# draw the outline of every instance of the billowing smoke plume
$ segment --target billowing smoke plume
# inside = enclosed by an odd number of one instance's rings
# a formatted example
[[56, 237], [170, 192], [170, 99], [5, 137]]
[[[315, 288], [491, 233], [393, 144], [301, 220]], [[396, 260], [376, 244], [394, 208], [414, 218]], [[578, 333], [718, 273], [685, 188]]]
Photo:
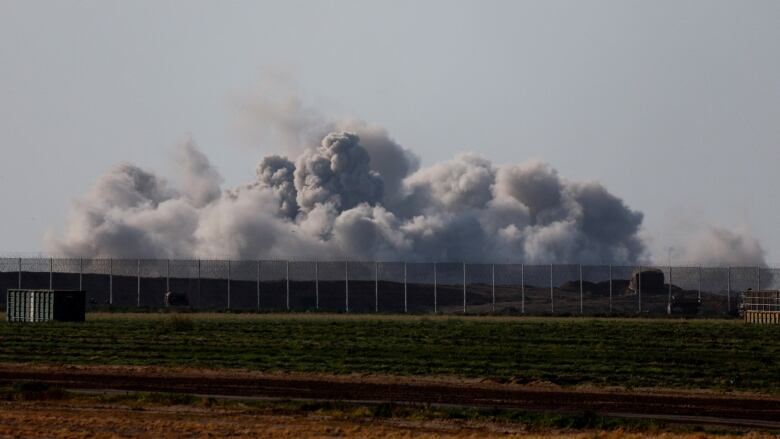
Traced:
[[644, 247], [638, 236], [643, 214], [632, 210], [597, 182], [573, 182], [562, 179], [551, 166], [537, 162], [498, 167], [478, 155], [462, 154], [446, 162], [420, 169], [417, 158], [390, 138], [384, 130], [359, 122], [350, 122], [354, 130], [338, 130], [325, 134], [319, 143], [304, 148], [294, 157], [268, 156], [259, 161], [256, 180], [235, 188], [220, 189], [221, 177], [191, 141], [179, 146], [179, 186], [130, 164], [119, 165], [98, 180], [92, 190], [74, 203], [63, 232], [49, 238], [50, 252], [68, 256], [197, 258], [222, 257], [249, 259], [271, 258], [472, 261], [631, 263], [644, 256]]
[[221, 188], [222, 178], [191, 140], [178, 147], [174, 183], [129, 164], [122, 164], [101, 177], [88, 193], [75, 202], [62, 232], [49, 234], [48, 251], [57, 255], [95, 257], [230, 258], [254, 259], [273, 258], [454, 261], [632, 263], [645, 257], [645, 248], [638, 235], [643, 217], [597, 183], [564, 181], [551, 166], [537, 162], [500, 167], [475, 154], [461, 154], [446, 162], [420, 169], [419, 157], [396, 142], [383, 128], [356, 119], [330, 118], [304, 104], [288, 75], [268, 75], [250, 100], [241, 101], [240, 128], [256, 142], [284, 155], [270, 154], [260, 160], [255, 180], [234, 188]]
[[383, 194], [383, 181], [378, 172], [369, 169], [370, 159], [365, 149], [360, 145], [358, 136], [351, 133], [329, 133], [322, 141], [320, 148], [306, 150], [297, 160], [294, 175], [294, 186], [297, 193], [296, 200], [302, 212], [307, 213], [321, 205], [330, 205], [339, 211], [348, 210], [362, 203], [374, 204], [380, 202]]

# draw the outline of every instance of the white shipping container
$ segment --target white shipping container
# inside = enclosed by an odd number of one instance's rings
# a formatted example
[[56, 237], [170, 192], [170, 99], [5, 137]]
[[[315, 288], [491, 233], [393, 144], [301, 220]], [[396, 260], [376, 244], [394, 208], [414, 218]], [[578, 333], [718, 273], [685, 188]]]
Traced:
[[7, 294], [6, 315], [6, 320], [10, 322], [27, 322], [62, 321], [84, 321], [85, 315], [85, 291], [37, 290], [9, 289]]

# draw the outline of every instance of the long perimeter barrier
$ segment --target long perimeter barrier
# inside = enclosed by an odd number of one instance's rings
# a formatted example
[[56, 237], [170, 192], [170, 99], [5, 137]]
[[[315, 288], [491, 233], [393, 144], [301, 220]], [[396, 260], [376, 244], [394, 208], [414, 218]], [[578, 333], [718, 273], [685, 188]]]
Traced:
[[165, 295], [177, 297], [176, 305], [201, 310], [380, 313], [511, 314], [554, 315], [656, 315], [681, 314], [711, 316], [736, 315], [743, 291], [780, 290], [780, 269], [765, 267], [703, 267], [650, 265], [506, 264], [442, 262], [326, 261], [266, 261], [39, 258], [0, 258], [0, 306], [5, 306], [7, 289], [83, 289], [87, 291], [88, 309], [157, 309], [171, 305]]

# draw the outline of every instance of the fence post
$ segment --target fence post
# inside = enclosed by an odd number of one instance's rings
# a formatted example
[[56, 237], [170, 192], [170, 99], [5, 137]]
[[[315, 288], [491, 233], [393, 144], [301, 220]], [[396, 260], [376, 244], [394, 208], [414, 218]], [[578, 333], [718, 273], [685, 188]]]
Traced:
[[495, 313], [495, 264], [491, 264], [492, 272], [492, 297], [491, 312]]
[[637, 282], [637, 286], [638, 308], [638, 313], [641, 313], [641, 307], [642, 309], [641, 300], [641, 296], [642, 288], [641, 290], [642, 278], [642, 266], [640, 265], [639, 264], [637, 274], [638, 278]]
[[345, 306], [346, 312], [349, 312], [349, 302], [348, 275], [348, 261], [345, 261]]
[[83, 290], [83, 258], [79, 258], [79, 290]]
[[289, 260], [287, 260], [286, 263], [286, 310], [289, 311], [290, 309], [290, 288], [289, 267]]
[[140, 287], [141, 283], [140, 270], [140, 259], [137, 259], [137, 307], [140, 308], [141, 304], [141, 292]]
[[580, 304], [580, 314], [583, 314], [583, 281], [582, 266], [580, 263], [579, 268], [579, 274]]
[[467, 263], [463, 262], [463, 312], [465, 315], [467, 311], [466, 304], [466, 264]]
[[433, 264], [434, 286], [434, 314], [438, 313], [437, 307], [438, 303], [437, 296], [437, 264], [435, 261]]
[[554, 295], [553, 274], [553, 264], [550, 264], [550, 298], [551, 314], [554, 314]]
[[257, 261], [256, 284], [256, 309], [259, 313], [260, 309], [260, 288], [261, 266], [261, 261], [259, 260]]
[[525, 315], [525, 290], [524, 271], [524, 264], [521, 264], [521, 313]]
[[408, 313], [408, 290], [407, 284], [408, 286], [407, 279], [407, 262], [405, 261], [403, 266], [404, 270], [404, 313]]
[[698, 285], [697, 296], [699, 300], [701, 300], [702, 286], [702, 268], [700, 265], [698, 268]]
[[197, 302], [199, 308], [200, 308], [201, 302], [201, 261], [199, 258], [197, 261], [197, 291], [198, 295]]
[[609, 313], [611, 314], [613, 311], [613, 283], [612, 266], [610, 263], [609, 268]]
[[315, 309], [319, 311], [319, 289], [318, 270], [318, 261], [315, 260]]
[[113, 259], [109, 259], [109, 304], [113, 306]]
[[671, 264], [669, 267], [669, 278], [668, 291], [667, 310], [667, 314], [671, 316], [672, 308], [672, 284], [673, 278], [672, 274], [673, 270]]
[[227, 263], [227, 309], [230, 310], [231, 308], [231, 262], [228, 258]]
[[22, 287], [22, 258], [18, 258], [18, 288], [21, 289]]
[[49, 289], [52, 290], [53, 288], [53, 258], [48, 258], [50, 259], [49, 274]]
[[728, 300], [727, 307], [727, 311], [730, 315], [731, 311], [731, 267], [730, 265], [727, 269], [727, 302]]
[[166, 259], [166, 292], [170, 292], [170, 259]]
[[375, 313], [379, 313], [378, 300], [378, 278], [379, 262], [375, 260]]

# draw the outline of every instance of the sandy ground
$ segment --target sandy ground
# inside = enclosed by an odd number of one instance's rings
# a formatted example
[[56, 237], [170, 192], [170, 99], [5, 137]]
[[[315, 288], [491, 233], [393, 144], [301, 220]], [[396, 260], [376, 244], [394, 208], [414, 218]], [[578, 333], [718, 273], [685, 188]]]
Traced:
[[[681, 434], [660, 432], [590, 431], [575, 432], [561, 431], [528, 431], [521, 425], [514, 424], [448, 420], [424, 421], [364, 418], [366, 419], [341, 419], [337, 417], [315, 414], [268, 414], [249, 409], [215, 409], [185, 406], [128, 406], [69, 400], [37, 402], [0, 402], [0, 437], [39, 438], [86, 438], [145, 437], [166, 438], [195, 437], [320, 438], [489, 438], [540, 437], [595, 438], [640, 438], [647, 437], [692, 438], [707, 437], [702, 433], [687, 433]], [[748, 438], [771, 437], [767, 434], [752, 433], [739, 437]], [[726, 435], [717, 435], [721, 438], [731, 437]]]

